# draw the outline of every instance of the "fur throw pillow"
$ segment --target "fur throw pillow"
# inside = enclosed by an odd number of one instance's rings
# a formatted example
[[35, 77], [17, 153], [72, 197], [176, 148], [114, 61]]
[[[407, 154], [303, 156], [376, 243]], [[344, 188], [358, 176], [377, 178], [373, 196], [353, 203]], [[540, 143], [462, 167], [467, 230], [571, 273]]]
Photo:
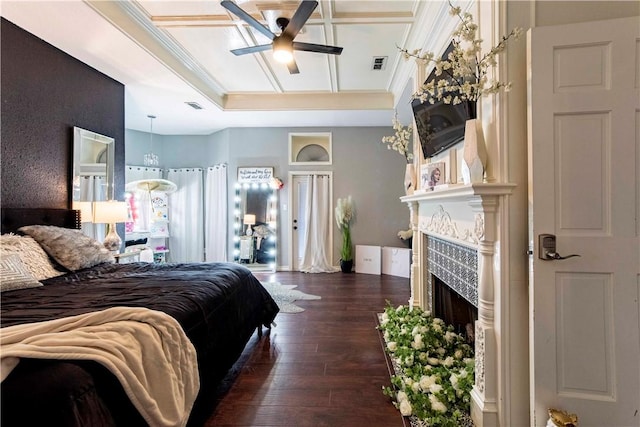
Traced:
[[21, 227], [18, 231], [22, 232], [34, 238], [50, 256], [52, 256], [59, 264], [72, 271], [88, 268], [99, 264], [108, 262], [112, 263], [115, 261], [113, 255], [98, 241], [84, 234], [79, 230], [63, 228], [62, 227], [39, 225]]
[[32, 237], [13, 234], [4, 234], [0, 236], [0, 256], [4, 257], [13, 254], [18, 255], [23, 265], [33, 278], [39, 281], [58, 276], [64, 273], [56, 269], [51, 259], [43, 249]]

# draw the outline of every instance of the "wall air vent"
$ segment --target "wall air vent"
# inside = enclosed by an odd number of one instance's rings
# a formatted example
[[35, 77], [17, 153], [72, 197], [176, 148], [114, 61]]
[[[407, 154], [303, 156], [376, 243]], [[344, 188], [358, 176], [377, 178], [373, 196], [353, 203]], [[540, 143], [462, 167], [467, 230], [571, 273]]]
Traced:
[[372, 70], [376, 71], [379, 70], [384, 70], [386, 67], [386, 65], [388, 57], [384, 56], [380, 56], [382, 57], [373, 57], [372, 66]]
[[197, 110], [202, 110], [203, 108], [199, 103], [195, 102], [186, 102], [184, 103]]

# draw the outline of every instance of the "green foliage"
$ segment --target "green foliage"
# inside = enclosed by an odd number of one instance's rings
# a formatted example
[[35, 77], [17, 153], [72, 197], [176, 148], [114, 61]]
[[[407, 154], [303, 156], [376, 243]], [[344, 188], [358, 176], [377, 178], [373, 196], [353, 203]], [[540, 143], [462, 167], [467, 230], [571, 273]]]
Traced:
[[470, 403], [470, 392], [474, 383], [474, 366], [473, 351], [463, 337], [453, 332], [453, 327], [445, 325], [443, 321], [416, 307], [400, 306], [395, 309], [388, 302], [378, 327], [383, 333], [386, 344], [386, 350], [396, 368], [396, 375], [391, 377], [391, 387], [383, 387], [383, 393], [391, 398], [395, 407], [399, 409], [403, 416], [415, 416], [430, 426], [455, 427], [459, 426], [469, 419]]
[[335, 211], [335, 216], [337, 225], [342, 235], [341, 260], [346, 261], [351, 261], [353, 258], [350, 226], [355, 217], [355, 210], [351, 195], [346, 198], [338, 199]]
[[342, 261], [350, 261], [353, 259], [351, 235], [350, 228], [348, 224], [341, 227], [342, 239], [342, 245], [340, 254]]

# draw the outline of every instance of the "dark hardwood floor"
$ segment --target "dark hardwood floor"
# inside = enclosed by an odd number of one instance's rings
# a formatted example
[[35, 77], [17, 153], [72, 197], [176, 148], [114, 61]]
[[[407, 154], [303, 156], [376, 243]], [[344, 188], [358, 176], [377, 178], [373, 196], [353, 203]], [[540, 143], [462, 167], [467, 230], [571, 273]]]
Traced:
[[214, 412], [204, 425], [208, 426], [272, 426], [391, 427], [404, 425], [403, 419], [387, 397], [382, 394], [382, 385], [389, 385], [389, 373], [377, 325], [376, 314], [382, 311], [388, 299], [393, 305], [406, 304], [410, 295], [409, 279], [386, 275], [344, 274], [309, 274], [290, 272], [280, 272], [275, 274], [255, 273], [261, 281], [275, 281], [285, 284], [294, 284], [303, 292], [321, 296], [321, 300], [296, 301], [298, 306], [305, 308], [304, 312], [293, 314], [278, 314], [275, 327], [258, 339], [257, 334], [252, 337], [243, 354], [226, 378], [216, 401]]

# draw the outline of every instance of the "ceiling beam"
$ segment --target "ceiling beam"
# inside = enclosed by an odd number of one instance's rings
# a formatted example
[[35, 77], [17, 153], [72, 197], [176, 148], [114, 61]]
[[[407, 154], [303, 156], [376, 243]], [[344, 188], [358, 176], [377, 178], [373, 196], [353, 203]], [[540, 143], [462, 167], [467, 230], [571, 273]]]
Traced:
[[[224, 105], [224, 111], [244, 111], [248, 110], [263, 111], [314, 110], [375, 110], [394, 109], [394, 96], [390, 92], [378, 93], [320, 93], [310, 92], [308, 93], [268, 94], [227, 94]], [[313, 98], [313, 102], [308, 101]]]

